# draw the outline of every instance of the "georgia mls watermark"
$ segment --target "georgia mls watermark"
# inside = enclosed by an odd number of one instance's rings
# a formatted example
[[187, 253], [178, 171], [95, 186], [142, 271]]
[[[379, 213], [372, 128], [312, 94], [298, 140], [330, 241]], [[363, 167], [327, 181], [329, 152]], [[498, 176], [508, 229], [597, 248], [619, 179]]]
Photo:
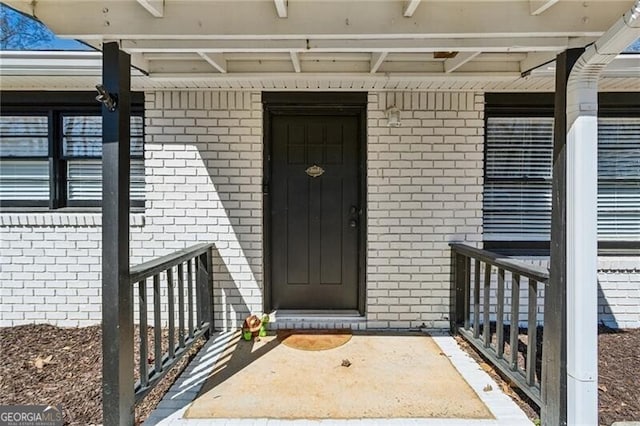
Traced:
[[0, 405], [0, 426], [63, 426], [63, 415], [61, 405], [52, 406], [42, 405], [15, 405], [11, 406], [5, 405]]

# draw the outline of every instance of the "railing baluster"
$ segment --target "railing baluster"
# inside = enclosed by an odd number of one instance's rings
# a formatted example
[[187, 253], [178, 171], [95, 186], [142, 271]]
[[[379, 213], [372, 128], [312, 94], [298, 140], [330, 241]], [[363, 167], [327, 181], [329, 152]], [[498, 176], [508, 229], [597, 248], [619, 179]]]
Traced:
[[476, 259], [475, 261], [474, 290], [474, 329], [473, 334], [474, 338], [479, 338], [479, 328], [480, 294], [480, 273], [481, 267], [480, 260]]
[[528, 304], [528, 326], [527, 351], [526, 374], [527, 383], [531, 386], [535, 384], [537, 348], [537, 283], [534, 279], [529, 279]]
[[491, 277], [492, 269], [491, 264], [485, 263], [485, 267], [483, 303], [483, 341], [485, 347], [489, 347], [490, 343], [491, 332], [490, 325], [490, 293]]
[[187, 262], [187, 287], [188, 309], [188, 333], [189, 339], [193, 339], [194, 334], [194, 330], [193, 299], [193, 259], [189, 259]]
[[162, 362], [161, 339], [162, 335], [161, 324], [161, 318], [160, 287], [160, 275], [156, 273], [153, 277], [154, 303], [154, 348], [155, 368], [155, 372], [158, 373], [162, 371]]
[[213, 249], [209, 248], [204, 256], [206, 266], [207, 276], [206, 284], [207, 292], [206, 308], [207, 316], [207, 320], [209, 323], [208, 335], [210, 336], [214, 329], [214, 310], [213, 269]]
[[139, 299], [139, 330], [140, 342], [139, 365], [140, 381], [142, 387], [147, 387], [149, 383], [148, 370], [148, 361], [147, 318], [148, 313], [146, 287], [146, 280], [138, 281]]
[[498, 358], [502, 358], [504, 354], [504, 286], [505, 272], [503, 268], [499, 268], [497, 278], [497, 302], [496, 325], [496, 350]]
[[202, 302], [201, 283], [202, 265], [199, 256], [194, 258], [195, 268], [195, 300], [196, 320], [196, 329], [200, 330], [202, 323]]
[[511, 307], [510, 332], [510, 346], [511, 350], [510, 357], [510, 365], [512, 370], [516, 371], [518, 368], [518, 353], [519, 331], [519, 304], [520, 282], [520, 277], [517, 273], [512, 273]]
[[466, 256], [465, 256], [465, 270], [464, 283], [465, 287], [464, 294], [465, 301], [464, 312], [464, 327], [467, 331], [470, 327], [470, 302], [471, 294], [470, 290], [471, 284], [471, 258]]
[[167, 276], [167, 285], [168, 307], [168, 328], [169, 326], [168, 335], [168, 354], [170, 358], [175, 358], [175, 312], [174, 299], [173, 276], [173, 269], [172, 267], [166, 270]]
[[178, 279], [178, 328], [179, 326], [178, 335], [178, 340], [179, 348], [185, 348], [185, 327], [184, 320], [185, 322], [184, 307], [184, 264], [180, 263], [177, 267]]

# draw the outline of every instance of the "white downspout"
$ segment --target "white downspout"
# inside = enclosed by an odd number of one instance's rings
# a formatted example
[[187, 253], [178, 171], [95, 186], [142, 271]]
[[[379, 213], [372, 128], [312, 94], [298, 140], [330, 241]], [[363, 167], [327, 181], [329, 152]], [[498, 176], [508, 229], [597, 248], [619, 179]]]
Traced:
[[598, 398], [597, 377], [598, 373], [597, 326], [597, 162], [598, 128], [597, 122], [598, 96], [597, 85], [601, 72], [615, 57], [640, 36], [640, 0], [635, 0], [633, 7], [593, 44], [586, 49], [572, 69], [567, 85], [567, 138], [566, 142], [567, 164], [567, 251], [566, 256], [567, 266], [567, 425], [598, 425]]

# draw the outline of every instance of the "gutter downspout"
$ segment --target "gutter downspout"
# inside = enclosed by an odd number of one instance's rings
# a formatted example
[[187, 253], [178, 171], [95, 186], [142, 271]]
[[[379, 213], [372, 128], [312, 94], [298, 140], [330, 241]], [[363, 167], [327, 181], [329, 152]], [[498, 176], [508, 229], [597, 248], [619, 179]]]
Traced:
[[566, 254], [567, 296], [567, 425], [598, 425], [598, 390], [597, 385], [598, 371], [597, 326], [598, 322], [597, 307], [597, 165], [598, 129], [597, 119], [598, 101], [598, 82], [601, 72], [615, 57], [640, 36], [640, 0], [635, 0], [633, 6], [621, 18], [581, 55], [570, 74], [567, 86], [567, 168], [566, 172], [567, 186], [567, 250]]

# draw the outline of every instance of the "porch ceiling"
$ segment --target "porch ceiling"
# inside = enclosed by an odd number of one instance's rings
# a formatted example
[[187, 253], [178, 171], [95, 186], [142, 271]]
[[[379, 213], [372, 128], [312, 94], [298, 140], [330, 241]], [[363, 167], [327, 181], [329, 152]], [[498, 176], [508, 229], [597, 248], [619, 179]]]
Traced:
[[[463, 1], [441, 0], [360, 0], [289, 0], [204, 1], [192, 0], [64, 0], [8, 0], [8, 4], [43, 21], [59, 36], [81, 39], [100, 49], [105, 41], [118, 41], [122, 49], [132, 54], [132, 62], [148, 75], [133, 79], [138, 88], [176, 88], [345, 89], [548, 90], [553, 89], [553, 75], [522, 78], [522, 74], [546, 63], [568, 47], [583, 46], [595, 40], [629, 7], [631, 1], [603, 0], [581, 2], [570, 0], [485, 0]], [[615, 85], [627, 86], [635, 75], [618, 70]], [[2, 87], [13, 83], [3, 78]]]

